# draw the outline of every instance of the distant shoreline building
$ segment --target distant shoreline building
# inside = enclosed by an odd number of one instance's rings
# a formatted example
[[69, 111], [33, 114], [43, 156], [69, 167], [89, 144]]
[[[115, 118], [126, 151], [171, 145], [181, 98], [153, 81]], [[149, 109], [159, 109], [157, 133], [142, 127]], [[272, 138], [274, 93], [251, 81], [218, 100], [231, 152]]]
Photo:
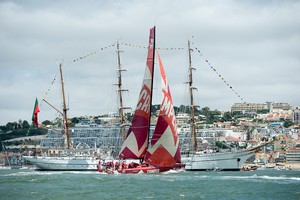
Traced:
[[233, 103], [235, 104], [231, 106], [231, 112], [244, 112], [242, 113], [249, 112], [256, 112], [259, 110], [286, 110], [284, 111], [291, 110], [292, 108], [292, 106], [288, 103], [274, 103], [270, 102], [262, 103], [249, 103], [243, 102], [245, 103]]
[[297, 106], [296, 108], [293, 112], [293, 122], [296, 124], [300, 124], [300, 111]]
[[231, 112], [250, 112], [248, 111], [257, 112], [259, 110], [264, 110], [268, 109], [268, 105], [265, 103], [233, 103], [235, 104], [231, 106]]

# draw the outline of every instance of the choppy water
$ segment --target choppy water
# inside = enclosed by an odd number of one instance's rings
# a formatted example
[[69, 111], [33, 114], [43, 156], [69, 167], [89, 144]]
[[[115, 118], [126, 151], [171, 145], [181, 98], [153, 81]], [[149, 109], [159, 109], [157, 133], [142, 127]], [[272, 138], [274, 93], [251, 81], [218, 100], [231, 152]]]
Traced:
[[175, 172], [171, 172], [164, 174], [140, 174], [130, 175], [116, 174], [112, 175], [95, 172], [48, 172], [36, 171], [28, 169], [18, 169], [14, 170], [8, 169], [0, 169], [0, 199], [7, 199], [11, 200], [16, 199], [36, 199], [40, 200], [53, 199], [66, 199], [70, 200], [85, 199], [227, 199], [286, 199], [290, 200], [295, 199], [300, 199], [300, 171], [296, 171], [260, 170], [244, 172]]

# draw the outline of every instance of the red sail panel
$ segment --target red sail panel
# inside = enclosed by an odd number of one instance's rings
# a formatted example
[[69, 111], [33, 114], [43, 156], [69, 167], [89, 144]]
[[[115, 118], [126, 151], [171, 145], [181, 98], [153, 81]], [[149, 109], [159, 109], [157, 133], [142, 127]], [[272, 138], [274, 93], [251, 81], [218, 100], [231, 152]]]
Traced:
[[150, 29], [149, 43], [148, 48], [148, 52], [145, 71], [141, 90], [136, 108], [131, 125], [129, 129], [125, 140], [122, 146], [119, 154], [119, 158], [125, 158], [135, 159], [144, 158], [148, 144], [148, 138], [150, 122], [150, 114], [152, 89], [154, 58], [154, 53], [155, 31], [155, 27]]
[[146, 163], [158, 166], [171, 166], [175, 164], [181, 162], [180, 150], [179, 139], [176, 127], [176, 121], [174, 109], [169, 87], [164, 69], [159, 53], [157, 52], [161, 75], [162, 81], [162, 85], [163, 101], [162, 101], [158, 119], [151, 141], [150, 146], [147, 151], [145, 158]]

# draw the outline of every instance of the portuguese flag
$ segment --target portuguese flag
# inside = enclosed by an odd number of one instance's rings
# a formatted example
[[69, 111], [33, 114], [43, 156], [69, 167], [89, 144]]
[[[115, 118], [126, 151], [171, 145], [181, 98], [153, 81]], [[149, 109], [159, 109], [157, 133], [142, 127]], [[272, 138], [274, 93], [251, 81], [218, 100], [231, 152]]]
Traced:
[[40, 112], [38, 105], [38, 102], [37, 97], [35, 103], [32, 117], [32, 121], [36, 126], [37, 128], [38, 126], [38, 112]]

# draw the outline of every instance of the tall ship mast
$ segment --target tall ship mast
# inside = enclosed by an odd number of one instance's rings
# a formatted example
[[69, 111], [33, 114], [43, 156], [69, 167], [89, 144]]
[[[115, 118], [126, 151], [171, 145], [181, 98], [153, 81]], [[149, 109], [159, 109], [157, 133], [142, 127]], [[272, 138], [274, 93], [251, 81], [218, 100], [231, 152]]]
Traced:
[[190, 47], [190, 41], [188, 41], [188, 46], [189, 64], [189, 79], [188, 83], [189, 85], [190, 103], [191, 115], [190, 119], [191, 131], [191, 135], [193, 138], [193, 151], [196, 152], [197, 150], [197, 143], [196, 134], [195, 117], [195, 108], [193, 94], [193, 90], [198, 88], [193, 86], [193, 70], [197, 70], [192, 66], [191, 52], [194, 50]]
[[190, 100], [191, 114], [191, 118], [190, 122], [191, 128], [191, 135], [193, 138], [193, 151], [188, 152], [190, 154], [186, 162], [185, 168], [187, 171], [218, 170], [236, 171], [241, 169], [247, 159], [254, 155], [257, 150], [269, 143], [261, 144], [255, 147], [234, 151], [222, 152], [204, 153], [198, 152], [198, 147], [196, 134], [195, 117], [195, 108], [193, 94], [193, 90], [198, 88], [193, 86], [193, 70], [196, 69], [192, 66], [191, 55], [193, 50], [190, 45], [190, 41], [188, 41], [189, 63], [189, 81], [187, 82], [189, 85]]
[[67, 149], [70, 149], [70, 142], [68, 122], [67, 113], [67, 108], [66, 104], [64, 88], [64, 84], [62, 72], [62, 65], [61, 62], [59, 66], [60, 70], [60, 74], [61, 82], [62, 92], [63, 108], [63, 115], [65, 127], [64, 126], [65, 131], [67, 147]]
[[62, 94], [63, 108], [63, 112], [55, 107], [51, 104], [44, 98], [43, 101], [45, 102], [59, 113], [63, 116], [64, 127], [66, 138], [66, 142], [67, 149], [70, 149], [71, 145], [70, 144], [69, 130], [69, 126], [67, 114], [67, 109], [68, 111], [66, 104], [64, 88], [64, 84], [62, 72], [62, 65], [60, 62], [59, 67], [61, 82]]
[[127, 124], [125, 123], [124, 110], [125, 109], [132, 109], [129, 107], [124, 107], [123, 104], [123, 97], [122, 95], [124, 91], [127, 91], [128, 93], [128, 89], [123, 89], [122, 84], [122, 72], [127, 71], [126, 69], [122, 69], [121, 61], [120, 56], [120, 52], [122, 52], [122, 50], [120, 50], [119, 44], [117, 41], [117, 53], [118, 71], [118, 81], [117, 85], [118, 87], [119, 105], [119, 111], [121, 127], [121, 131], [123, 140], [124, 141], [126, 137], [126, 132], [125, 127]]

